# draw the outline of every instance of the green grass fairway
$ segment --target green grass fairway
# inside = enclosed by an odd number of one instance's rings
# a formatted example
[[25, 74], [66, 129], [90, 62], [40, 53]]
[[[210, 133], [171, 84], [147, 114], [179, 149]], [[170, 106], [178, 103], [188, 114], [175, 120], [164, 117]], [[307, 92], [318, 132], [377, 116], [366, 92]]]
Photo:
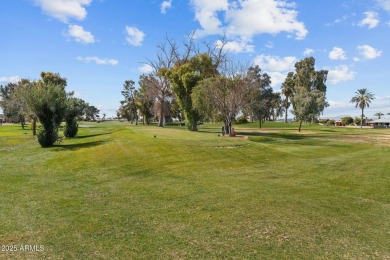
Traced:
[[[19, 125], [0, 126], [0, 259], [390, 259], [390, 130], [354, 129], [303, 125], [302, 133], [298, 133], [296, 124], [266, 123], [264, 129], [258, 129], [256, 124], [235, 125], [236, 130], [240, 136], [235, 138], [219, 137], [220, 124], [202, 125], [199, 132], [187, 132], [184, 127], [173, 126], [162, 128], [115, 122], [82, 123], [77, 137], [63, 140], [61, 144], [42, 149], [29, 130], [22, 130]], [[35, 252], [22, 251], [25, 245], [36, 245]]]

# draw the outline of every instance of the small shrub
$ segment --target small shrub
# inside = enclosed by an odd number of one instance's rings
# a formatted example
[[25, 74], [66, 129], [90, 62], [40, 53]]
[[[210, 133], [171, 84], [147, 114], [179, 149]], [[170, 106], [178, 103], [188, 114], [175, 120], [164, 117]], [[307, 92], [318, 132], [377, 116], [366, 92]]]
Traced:
[[335, 125], [335, 120], [328, 120], [327, 123], [329, 125], [333, 125], [331, 126]]
[[345, 117], [341, 119], [341, 123], [344, 125], [349, 125], [353, 123], [354, 121], [352, 117]]
[[354, 123], [357, 125], [360, 125], [361, 123], [361, 118], [357, 117], [354, 119]]
[[58, 133], [56, 129], [52, 128], [48, 129], [49, 130], [48, 132], [45, 128], [41, 127], [39, 130], [37, 135], [39, 144], [42, 146], [40, 147], [49, 147], [51, 146], [57, 141], [58, 137]]
[[237, 123], [248, 123], [248, 121], [246, 117], [244, 116], [239, 116], [241, 117], [237, 118]]
[[64, 130], [64, 136], [68, 138], [71, 137], [75, 137], [77, 135], [78, 129], [78, 125], [77, 121], [73, 120], [75, 121], [67, 122], [66, 123]]

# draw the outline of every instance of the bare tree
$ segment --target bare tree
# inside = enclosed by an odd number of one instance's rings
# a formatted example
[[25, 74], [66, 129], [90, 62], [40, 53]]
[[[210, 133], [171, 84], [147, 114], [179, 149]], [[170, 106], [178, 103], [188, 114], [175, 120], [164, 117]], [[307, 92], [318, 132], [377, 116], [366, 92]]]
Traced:
[[238, 113], [242, 110], [249, 92], [251, 90], [246, 75], [244, 67], [241, 64], [230, 61], [221, 64], [221, 74], [214, 77], [207, 78], [201, 81], [198, 88], [197, 87], [192, 95], [193, 100], [196, 108], [201, 108], [205, 106], [212, 106], [223, 118], [225, 132], [230, 135], [233, 135], [232, 127], [233, 121]]
[[148, 82], [153, 90], [153, 93], [155, 97], [155, 109], [159, 119], [158, 127], [163, 127], [165, 117], [168, 113], [165, 109], [166, 104], [172, 95], [170, 83], [169, 79], [160, 72], [163, 70], [168, 70], [172, 68], [175, 64], [179, 58], [178, 53], [178, 48], [176, 44], [171, 40], [167, 38], [165, 42], [157, 46], [158, 50], [157, 55], [155, 60], [148, 59], [146, 63], [152, 67], [153, 71], [147, 75], [144, 75], [144, 79]]

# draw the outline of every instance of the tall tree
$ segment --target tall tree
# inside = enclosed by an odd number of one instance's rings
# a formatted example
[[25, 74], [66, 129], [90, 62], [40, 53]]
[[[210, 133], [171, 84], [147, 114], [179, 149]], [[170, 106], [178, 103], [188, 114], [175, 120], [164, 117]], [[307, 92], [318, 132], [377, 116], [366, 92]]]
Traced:
[[99, 117], [100, 110], [95, 107], [96, 106], [91, 105], [87, 105], [87, 107], [85, 109], [85, 119], [88, 121], [95, 121], [97, 117]]
[[186, 125], [189, 130], [193, 131], [197, 131], [197, 124], [201, 117], [199, 111], [193, 107], [192, 96], [191, 96], [194, 90], [198, 85], [200, 81], [216, 75], [216, 70], [211, 57], [206, 54], [199, 54], [189, 59], [187, 62], [182, 62], [173, 67], [171, 70], [162, 71], [166, 77], [168, 77], [172, 83], [172, 89], [183, 112], [186, 119]]
[[31, 94], [28, 99], [28, 105], [37, 116], [42, 126], [38, 133], [38, 141], [42, 147], [52, 146], [58, 140], [58, 127], [61, 123], [65, 115], [66, 109], [66, 102], [67, 98], [65, 90], [66, 84], [55, 81], [47, 80], [43, 77], [40, 81], [35, 82], [35, 86], [32, 90]]
[[365, 88], [361, 89], [359, 89], [355, 92], [355, 96], [351, 98], [353, 99], [349, 102], [357, 104], [354, 106], [357, 107], [359, 106], [362, 112], [361, 113], [361, 120], [360, 124], [361, 128], [362, 129], [364, 113], [364, 109], [367, 107], [369, 107], [369, 105], [373, 99], [375, 99], [374, 95]]
[[243, 112], [250, 115], [253, 118], [257, 118], [259, 121], [259, 125], [261, 129], [263, 119], [269, 116], [270, 108], [271, 105], [272, 87], [270, 86], [271, 82], [271, 78], [267, 73], [263, 73], [258, 65], [248, 68], [245, 76], [247, 84], [248, 90], [246, 93], [245, 102], [243, 105]]
[[287, 122], [288, 114], [288, 109], [290, 106], [290, 97], [293, 95], [294, 91], [295, 83], [294, 78], [294, 74], [293, 72], [289, 72], [283, 84], [282, 83], [281, 91], [282, 93], [285, 97], [284, 101], [285, 113], [285, 122]]
[[25, 118], [29, 118], [31, 121], [31, 128], [34, 136], [35, 134], [36, 136], [36, 127], [38, 119], [37, 115], [34, 113], [28, 104], [27, 100], [28, 100], [32, 92], [36, 86], [34, 82], [30, 82], [32, 81], [25, 79], [21, 79], [23, 80], [20, 80], [14, 94], [15, 101], [18, 103], [19, 111], [19, 116], [23, 123]]
[[148, 60], [148, 65], [152, 68], [152, 72], [148, 74], [143, 76], [143, 80], [145, 80], [150, 86], [154, 90], [155, 100], [154, 104], [159, 120], [158, 126], [163, 128], [165, 121], [165, 116], [169, 114], [166, 108], [172, 96], [171, 86], [170, 81], [165, 72], [171, 69], [179, 59], [178, 54], [179, 56], [178, 47], [171, 40], [167, 39], [164, 43], [157, 46], [158, 48], [157, 58], [154, 60]]
[[205, 106], [212, 106], [223, 118], [224, 124], [224, 128], [227, 134], [232, 135], [232, 125], [235, 118], [242, 108], [246, 101], [245, 97], [247, 97], [250, 89], [245, 72], [236, 64], [231, 64], [224, 72], [219, 75], [212, 77], [207, 77], [200, 82], [191, 95], [195, 109], [201, 108]]
[[139, 95], [137, 90], [135, 90], [135, 82], [132, 80], [126, 80], [123, 85], [123, 89], [122, 92], [121, 92], [125, 99], [121, 101], [122, 107], [121, 105], [122, 110], [121, 111], [126, 115], [128, 120], [131, 121], [135, 120], [136, 125], [138, 125], [138, 110], [135, 98], [135, 95]]
[[275, 121], [276, 119], [277, 118], [283, 116], [284, 111], [285, 113], [285, 108], [284, 108], [282, 99], [280, 93], [273, 93], [271, 99], [271, 110], [272, 120]]
[[32, 112], [27, 103], [27, 99], [30, 94], [32, 89], [35, 86], [29, 80], [25, 79], [21, 79], [18, 83], [10, 83], [4, 87], [0, 85], [0, 96], [1, 98], [0, 105], [3, 109], [5, 115], [9, 121], [16, 122], [20, 122], [24, 130], [26, 122], [25, 121], [28, 117], [32, 122], [32, 127], [33, 135], [37, 134], [36, 133], [36, 123], [37, 119], [36, 115]]
[[328, 71], [325, 70], [315, 71], [315, 59], [312, 57], [308, 57], [300, 61], [295, 64], [295, 68], [294, 83], [295, 83], [293, 96], [291, 100], [293, 105], [293, 113], [298, 121], [300, 122], [298, 131], [301, 131], [302, 122], [307, 121], [311, 121], [317, 118], [323, 111], [328, 104], [326, 101], [326, 83]]
[[139, 81], [140, 90], [136, 93], [137, 106], [139, 109], [143, 119], [143, 124], [145, 124], [149, 125], [152, 118], [154, 114], [153, 115], [153, 110], [155, 102], [155, 99], [154, 90], [145, 78], [145, 75], [141, 75]]
[[[14, 94], [17, 87], [17, 84], [13, 83], [8, 83], [8, 84], [4, 86], [0, 85], [0, 106], [2, 109], [6, 120], [9, 121], [15, 122], [19, 122], [20, 118], [19, 117], [19, 110], [18, 103], [15, 101]], [[24, 129], [24, 125], [22, 122], [22, 126]]]

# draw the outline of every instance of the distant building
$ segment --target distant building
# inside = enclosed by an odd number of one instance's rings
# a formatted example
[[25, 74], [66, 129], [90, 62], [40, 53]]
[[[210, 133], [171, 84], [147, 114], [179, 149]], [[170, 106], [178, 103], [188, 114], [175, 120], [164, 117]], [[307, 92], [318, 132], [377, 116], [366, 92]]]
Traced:
[[2, 114], [0, 114], [0, 124], [4, 123], [5, 121], [4, 115]]
[[390, 128], [390, 119], [382, 118], [381, 119], [377, 119], [375, 120], [369, 121], [369, 124], [375, 128]]

